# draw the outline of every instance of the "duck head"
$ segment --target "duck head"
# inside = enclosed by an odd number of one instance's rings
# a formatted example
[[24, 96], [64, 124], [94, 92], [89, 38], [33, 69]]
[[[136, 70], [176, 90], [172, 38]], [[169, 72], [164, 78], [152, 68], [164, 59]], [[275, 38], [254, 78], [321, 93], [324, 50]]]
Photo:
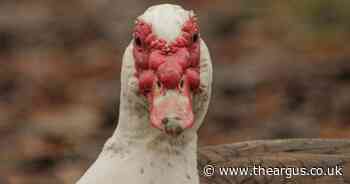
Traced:
[[177, 136], [187, 129], [198, 128], [206, 113], [210, 95], [211, 78], [211, 65], [209, 52], [204, 42], [201, 38], [197, 19], [193, 12], [185, 10], [179, 6], [165, 4], [151, 7], [138, 17], [135, 23], [132, 42], [130, 46], [132, 61], [127, 62], [133, 62], [133, 78], [137, 80], [136, 92], [139, 98], [144, 98], [144, 102], [147, 107], [148, 120], [151, 126], [173, 136]]

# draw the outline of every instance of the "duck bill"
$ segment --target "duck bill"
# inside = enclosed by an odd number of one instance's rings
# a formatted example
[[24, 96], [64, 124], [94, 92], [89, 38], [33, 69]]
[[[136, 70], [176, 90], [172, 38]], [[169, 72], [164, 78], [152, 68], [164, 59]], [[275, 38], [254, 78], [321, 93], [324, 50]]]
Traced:
[[173, 135], [178, 135], [184, 131], [184, 130], [193, 127], [194, 117], [192, 109], [192, 98], [190, 93], [188, 89], [184, 88], [185, 89], [172, 89], [166, 90], [154, 89], [149, 99], [150, 107], [150, 120], [153, 127], [160, 129], [168, 134]]

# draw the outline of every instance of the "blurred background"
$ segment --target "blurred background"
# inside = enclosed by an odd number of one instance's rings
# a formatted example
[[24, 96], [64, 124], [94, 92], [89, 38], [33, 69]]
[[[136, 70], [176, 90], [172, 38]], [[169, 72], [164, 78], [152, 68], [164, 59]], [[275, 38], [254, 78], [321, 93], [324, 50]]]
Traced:
[[306, 137], [339, 138], [350, 138], [350, 1], [338, 0], [297, 1], [257, 0], [197, 0], [175, 1], [135, 0], [122, 1], [114, 0], [60, 0], [1, 0], [0, 8], [0, 184], [73, 184], [95, 159], [107, 138], [111, 135], [117, 125], [120, 83], [119, 79], [122, 53], [130, 41], [135, 17], [141, 14], [148, 6], [165, 2], [179, 4], [186, 8], [195, 10], [200, 20], [201, 34], [209, 46], [213, 60], [214, 70], [214, 86], [212, 100], [206, 120], [200, 131], [200, 145], [208, 145], [258, 139], [295, 138]]

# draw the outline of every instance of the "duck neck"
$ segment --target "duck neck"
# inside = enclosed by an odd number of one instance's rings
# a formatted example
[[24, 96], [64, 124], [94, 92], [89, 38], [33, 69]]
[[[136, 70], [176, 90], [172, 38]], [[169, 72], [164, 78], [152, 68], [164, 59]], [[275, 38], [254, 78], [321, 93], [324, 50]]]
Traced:
[[[185, 183], [198, 184], [197, 159], [197, 131], [189, 129], [175, 137], [167, 134], [151, 126], [149, 120], [147, 108], [144, 107], [142, 103], [127, 100], [127, 98], [122, 98], [118, 126], [112, 137], [109, 139], [104, 148], [104, 152], [110, 152], [112, 153], [123, 148], [126, 157], [138, 158], [135, 162], [145, 164], [146, 169], [153, 172], [148, 173], [154, 178], [159, 178], [159, 182], [155, 180], [155, 183], [169, 183], [169, 181], [173, 181], [176, 183]], [[130, 103], [125, 104], [125, 100]]]

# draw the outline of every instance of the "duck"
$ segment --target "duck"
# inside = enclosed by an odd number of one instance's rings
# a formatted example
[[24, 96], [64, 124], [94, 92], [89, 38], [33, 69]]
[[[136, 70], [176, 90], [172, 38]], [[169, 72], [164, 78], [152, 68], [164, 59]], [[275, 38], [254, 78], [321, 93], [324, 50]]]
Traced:
[[114, 133], [107, 141], [98, 157], [76, 184], [116, 184], [120, 183], [137, 184], [199, 184], [199, 176], [197, 168], [197, 143], [198, 137], [197, 132], [202, 123], [207, 111], [211, 95], [212, 73], [212, 64], [208, 47], [200, 35], [197, 18], [193, 11], [188, 11], [177, 5], [167, 4], [163, 4], [150, 7], [136, 19], [131, 41], [124, 53], [122, 60], [120, 106], [118, 125]]
[[279, 176], [269, 175], [257, 175], [238, 173], [229, 175], [221, 173], [219, 168], [226, 166], [246, 168], [256, 165], [263, 167], [285, 168], [298, 167], [350, 167], [350, 140], [342, 139], [296, 139], [251, 141], [203, 147], [199, 149], [197, 143], [199, 130], [207, 112], [211, 96], [212, 74], [213, 70], [209, 49], [201, 36], [197, 18], [193, 11], [185, 10], [181, 6], [169, 4], [153, 5], [136, 19], [131, 41], [125, 50], [122, 60], [121, 79], [120, 108], [118, 125], [112, 136], [107, 140], [96, 160], [78, 180], [76, 184], [213, 184], [268, 183], [344, 183], [349, 180], [350, 170], [343, 170], [341, 175], [335, 176], [305, 177], [286, 177], [287, 172]]

